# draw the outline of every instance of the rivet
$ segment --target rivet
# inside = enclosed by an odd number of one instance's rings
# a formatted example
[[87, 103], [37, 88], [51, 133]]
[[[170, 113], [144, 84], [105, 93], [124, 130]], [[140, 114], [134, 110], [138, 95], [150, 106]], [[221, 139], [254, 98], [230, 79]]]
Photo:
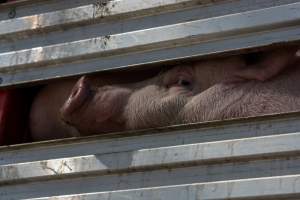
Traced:
[[11, 18], [15, 18], [16, 14], [16, 8], [12, 7], [14, 8], [11, 8], [10, 12], [8, 13], [8, 17]]

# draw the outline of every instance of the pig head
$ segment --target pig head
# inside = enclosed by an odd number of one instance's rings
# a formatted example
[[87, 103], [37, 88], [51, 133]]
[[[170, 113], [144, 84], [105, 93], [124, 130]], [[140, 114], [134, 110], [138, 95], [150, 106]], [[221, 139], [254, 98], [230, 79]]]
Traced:
[[100, 130], [103, 132], [118, 131], [125, 129], [124, 116], [122, 116], [123, 111], [128, 101], [128, 99], [133, 90], [129, 87], [111, 86], [108, 85], [100, 87], [93, 87], [87, 78], [84, 76], [77, 82], [72, 90], [70, 95], [60, 110], [62, 119], [67, 123], [71, 125], [76, 125], [77, 130], [78, 130], [83, 134], [94, 133]]
[[[128, 83], [121, 83], [100, 77], [92, 78], [85, 76], [76, 81], [72, 80], [62, 82], [49, 86], [42, 90], [35, 100], [32, 107], [30, 124], [32, 136], [35, 140], [50, 139], [74, 136], [95, 134], [111, 132], [164, 126], [174, 124], [187, 123], [264, 114], [276, 112], [285, 112], [300, 108], [298, 97], [300, 89], [289, 83], [290, 78], [284, 73], [273, 79], [280, 71], [288, 66], [298, 65], [295, 55], [295, 48], [283, 53], [279, 50], [266, 53], [259, 62], [249, 68], [249, 64], [243, 56], [238, 56], [195, 62], [188, 65], [181, 65], [143, 81]], [[300, 73], [291, 73], [296, 82], [300, 77]], [[291, 101], [289, 105], [280, 105], [287, 101]], [[281, 95], [282, 90], [285, 95]]]

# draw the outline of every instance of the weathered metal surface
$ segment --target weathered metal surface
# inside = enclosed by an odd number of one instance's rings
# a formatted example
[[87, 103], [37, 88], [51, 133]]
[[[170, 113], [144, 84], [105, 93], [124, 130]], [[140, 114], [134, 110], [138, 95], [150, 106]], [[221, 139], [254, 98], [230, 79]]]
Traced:
[[0, 49], [0, 76], [3, 87], [11, 85], [94, 72], [99, 71], [153, 63], [158, 63], [180, 59], [196, 57], [248, 48], [267, 46], [276, 43], [295, 42], [299, 40], [300, 2], [295, 0], [282, 0], [278, 1], [266, 0], [253, 2], [249, 0], [221, 1], [182, 0], [178, 1], [172, 0], [163, 1], [159, 0], [149, 1], [136, 0], [132, 1], [123, 0], [119, 1], [112, 1], [90, 2], [85, 5], [79, 5], [75, 3], [75, 7], [69, 7], [64, 9], [52, 10], [47, 13], [41, 13], [0, 21], [0, 38], [1, 42]]
[[211, 122], [180, 126], [176, 126], [160, 129], [152, 129], [144, 131], [128, 132], [117, 134], [102, 135], [75, 139], [67, 139], [19, 145], [4, 147], [0, 147], [0, 165], [7, 165], [15, 163], [21, 163], [70, 157], [86, 156], [96, 154], [105, 154], [113, 152], [132, 151], [136, 151], [140, 149], [145, 149], [182, 145], [228, 140], [266, 136], [272, 135], [276, 135], [284, 133], [295, 133], [300, 132], [300, 123], [299, 112], [286, 115], [267, 116], [254, 118], [230, 121]]
[[258, 199], [256, 198], [265, 199], [294, 199], [300, 197], [300, 176], [284, 176], [282, 177], [262, 178], [234, 181], [230, 181], [210, 183], [198, 184], [183, 185], [168, 187], [146, 188], [148, 189], [129, 190], [114, 192], [110, 192], [94, 193], [82, 195], [57, 197], [41, 198], [36, 199], [42, 200], [46, 199], [53, 200], [72, 200], [76, 199], [87, 200], [128, 200], [126, 199], [137, 200], [162, 199], [174, 199], [197, 200], [233, 199]]
[[[182, 23], [178, 24], [126, 33], [105, 36], [78, 41], [70, 43], [43, 47], [39, 47], [27, 50], [23, 50], [15, 52], [0, 54], [0, 68], [4, 69], [11, 66], [26, 65], [43, 62], [53, 62], [62, 59], [69, 59], [75, 57], [79, 57], [88, 56], [92, 54], [101, 54], [107, 52], [113, 53], [113, 51], [120, 50], [127, 53], [139, 50], [150, 50], [154, 48], [162, 48], [186, 45], [200, 41], [216, 40], [219, 38], [233, 37], [245, 33], [249, 34], [255, 32], [268, 30], [270, 26], [274, 29], [282, 28], [282, 24], [289, 25], [298, 25], [300, 20], [300, 3], [295, 3], [277, 7], [275, 7], [230, 15], [208, 19]], [[274, 14], [284, 12], [280, 15]], [[169, 34], [161, 34], [165, 32]]]
[[244, 162], [226, 163], [194, 166], [190, 167], [184, 166], [177, 168], [172, 167], [165, 169], [135, 172], [125, 172], [107, 175], [95, 174], [83, 174], [77, 177], [63, 176], [57, 179], [35, 180], [27, 180], [24, 182], [20, 182], [14, 184], [10, 183], [3, 184], [0, 188], [1, 190], [1, 199], [18, 199], [70, 195], [75, 196], [80, 194], [106, 192], [112, 191], [135, 190], [135, 189], [144, 190], [161, 187], [169, 187], [186, 184], [196, 184], [216, 182], [237, 181], [258, 178], [268, 178], [280, 176], [294, 175], [299, 176], [299, 159], [294, 158], [290, 159], [286, 158], [285, 159], [259, 160], [252, 162]]
[[111, 173], [115, 171], [128, 171], [143, 168], [159, 168], [174, 165], [183, 165], [192, 162], [200, 163], [229, 161], [238, 160], [242, 160], [265, 157], [263, 158], [294, 154], [300, 154], [300, 133], [285, 135], [269, 136], [246, 139], [241, 139], [213, 142], [165, 147], [122, 152], [117, 152], [59, 159], [45, 160], [34, 162], [6, 165], [0, 166], [0, 180], [3, 181], [16, 179], [40, 177], [45, 176], [55, 176], [65, 174], [87, 172]]
[[[300, 199], [300, 113], [291, 113], [278, 115], [177, 126], [164, 128], [81, 138], [76, 138], [4, 147], [0, 147], [0, 200], [33, 199], [140, 199], [144, 200], [161, 199], [180, 199], [184, 200], [213, 199]], [[142, 67], [146, 64], [198, 57], [289, 42], [298, 42], [300, 38], [300, 0], [120, 0], [106, 1], [88, 0], [84, 1], [76, 0], [28, 0], [13, 4], [0, 5], [0, 85], [1, 87], [106, 70], [135, 66]]]
[[124, 0], [120, 1], [100, 1], [95, 3], [77, 7], [45, 13], [17, 18], [16, 19], [4, 20], [0, 22], [0, 36], [13, 33], [31, 31], [35, 31], [39, 29], [48, 28], [56, 28], [52, 26], [65, 26], [74, 23], [91, 23], [95, 20], [100, 20], [105, 21], [113, 17], [124, 18], [135, 17], [147, 15], [147, 14], [171, 11], [182, 9], [182, 7], [189, 7], [201, 4], [209, 4], [210, 0], [203, 1], [195, 0], [167, 0], [163, 1], [159, 0]]
[[300, 155], [299, 135], [300, 125], [300, 113], [293, 113], [271, 116], [188, 125], [148, 131], [141, 131], [110, 136], [97, 136], [89, 138], [63, 140], [4, 147], [0, 151], [1, 165], [0, 194], [1, 200], [28, 199], [127, 199], [207, 199], [225, 199], [236, 198], [240, 199], [257, 198], [279, 199], [286, 198], [299, 198]]

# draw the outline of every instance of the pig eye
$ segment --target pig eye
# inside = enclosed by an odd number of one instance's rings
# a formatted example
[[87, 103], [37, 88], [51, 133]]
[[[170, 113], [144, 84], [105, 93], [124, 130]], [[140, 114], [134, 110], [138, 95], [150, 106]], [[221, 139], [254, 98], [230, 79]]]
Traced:
[[191, 86], [191, 82], [184, 79], [180, 79], [177, 84], [182, 86], [187, 87]]
[[185, 89], [192, 90], [193, 88], [193, 82], [191, 77], [183, 75], [178, 75], [180, 76], [175, 76], [168, 80], [167, 78], [166, 82], [166, 84], [165, 82], [167, 88], [176, 87], [181, 87]]

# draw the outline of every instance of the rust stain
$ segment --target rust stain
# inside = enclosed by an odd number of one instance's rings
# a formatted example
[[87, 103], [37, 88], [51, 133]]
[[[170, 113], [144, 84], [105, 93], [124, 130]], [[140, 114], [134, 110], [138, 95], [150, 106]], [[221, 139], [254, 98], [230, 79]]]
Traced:
[[111, 3], [111, 0], [101, 0], [103, 1], [99, 1], [93, 4], [94, 6], [94, 15], [93, 13], [94, 18], [100, 17], [101, 18], [102, 18], [106, 16], [111, 14], [110, 6], [111, 8], [115, 7], [115, 3]]

